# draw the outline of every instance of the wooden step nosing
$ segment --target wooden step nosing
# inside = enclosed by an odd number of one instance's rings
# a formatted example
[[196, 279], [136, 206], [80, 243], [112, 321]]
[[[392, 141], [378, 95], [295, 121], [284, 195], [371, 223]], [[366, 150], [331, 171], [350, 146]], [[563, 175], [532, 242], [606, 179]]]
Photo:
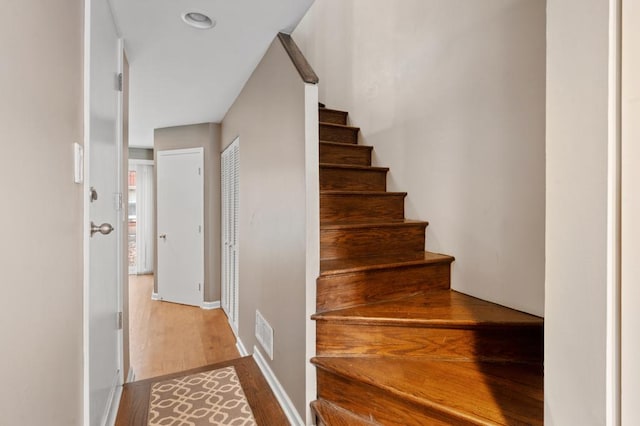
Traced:
[[338, 113], [346, 115], [348, 115], [348, 111], [345, 111], [331, 108], [323, 107], [325, 108], [320, 108], [317, 110], [322, 111], [326, 111]]
[[377, 191], [356, 191], [334, 190], [320, 190], [320, 196], [369, 196], [392, 197], [407, 197], [407, 192], [399, 192]]
[[322, 223], [320, 231], [343, 230], [353, 229], [382, 228], [410, 228], [414, 227], [421, 228], [426, 228], [430, 223], [426, 221], [421, 221], [405, 220], [403, 221], [368, 222], [350, 223]]
[[344, 164], [332, 163], [320, 163], [319, 165], [320, 169], [334, 169], [353, 170], [386, 173], [390, 170], [388, 167], [369, 166], [359, 165]]
[[440, 329], [495, 330], [503, 330], [507, 331], [515, 328], [520, 329], [524, 328], [531, 329], [542, 328], [543, 324], [538, 322], [528, 321], [499, 322], [495, 321], [452, 320], [446, 319], [408, 318], [376, 317], [341, 315], [340, 313], [343, 309], [338, 310], [328, 311], [312, 315], [312, 320], [341, 323], [351, 325], [369, 325], [387, 327], [428, 328]]
[[332, 410], [335, 412], [339, 413], [340, 416], [354, 420], [358, 422], [363, 425], [378, 426], [382, 424], [373, 421], [358, 414], [341, 406], [323, 398], [319, 398], [319, 399], [312, 401], [310, 405], [311, 407], [318, 417], [320, 417], [325, 424], [329, 425], [323, 415], [323, 414], [318, 411], [327, 410]]
[[477, 416], [473, 414], [430, 399], [420, 397], [403, 391], [393, 386], [380, 383], [375, 381], [353, 376], [347, 371], [343, 371], [336, 368], [332, 368], [318, 359], [320, 357], [315, 357], [310, 361], [318, 368], [320, 368], [332, 374], [352, 380], [361, 382], [386, 392], [397, 398], [408, 401], [419, 406], [444, 413], [449, 416], [484, 425], [498, 425], [494, 421], [485, 417]]
[[441, 257], [426, 259], [412, 260], [392, 262], [369, 265], [361, 265], [348, 268], [336, 269], [321, 271], [320, 277], [325, 277], [344, 274], [354, 273], [377, 270], [390, 269], [397, 269], [414, 266], [431, 265], [450, 264], [456, 259], [453, 257], [444, 255]]
[[351, 143], [346, 143], [331, 141], [326, 141], [320, 140], [319, 143], [322, 144], [334, 146], [339, 147], [352, 147], [358, 149], [368, 150], [371, 151], [373, 150], [373, 146], [367, 145], [363, 145]]
[[344, 125], [335, 123], [325, 122], [319, 122], [320, 126], [324, 126], [342, 129], [350, 130], [354, 132], [359, 132], [361, 128], [357, 127], [348, 125]]

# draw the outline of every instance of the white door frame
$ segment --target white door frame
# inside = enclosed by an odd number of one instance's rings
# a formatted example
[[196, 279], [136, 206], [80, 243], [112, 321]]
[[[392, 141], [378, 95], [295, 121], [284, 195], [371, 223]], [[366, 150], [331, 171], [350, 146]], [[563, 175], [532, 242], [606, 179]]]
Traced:
[[[90, 139], [91, 115], [91, 80], [90, 76], [91, 52], [91, 24], [92, 0], [84, 0], [84, 50], [83, 69], [84, 73], [83, 90], [83, 115], [84, 133], [83, 148], [84, 152], [83, 207], [83, 425], [90, 426], [90, 359], [89, 322], [90, 314], [89, 310], [90, 266], [90, 225], [91, 219], [90, 212], [90, 165], [91, 143]], [[119, 329], [117, 339], [117, 350], [119, 373], [117, 386], [111, 400], [110, 412], [105, 424], [114, 423], [124, 381], [123, 363], [124, 359], [123, 330]], [[117, 137], [117, 169], [113, 172], [118, 175], [120, 191], [127, 184], [122, 177], [123, 163], [123, 94], [119, 91], [118, 96], [116, 131]], [[121, 209], [118, 217], [119, 223], [115, 225], [117, 244], [117, 308], [121, 313], [123, 308], [123, 283], [122, 278], [123, 258], [122, 235], [123, 229], [121, 220], [124, 216], [124, 209]], [[122, 73], [124, 64], [124, 42], [121, 37], [118, 42], [117, 60], [118, 69], [114, 71], [114, 82], [117, 73]]]

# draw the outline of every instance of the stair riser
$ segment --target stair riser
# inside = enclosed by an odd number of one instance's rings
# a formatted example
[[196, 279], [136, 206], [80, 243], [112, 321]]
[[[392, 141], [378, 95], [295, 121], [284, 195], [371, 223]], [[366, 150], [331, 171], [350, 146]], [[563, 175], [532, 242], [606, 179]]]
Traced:
[[514, 328], [490, 329], [454, 329], [354, 324], [339, 323], [328, 320], [319, 320], [317, 324], [317, 355], [324, 355], [375, 355], [417, 357], [454, 361], [542, 362], [543, 333], [541, 328], [522, 329]]
[[342, 146], [325, 144], [320, 143], [320, 163], [340, 164], [349, 165], [356, 165], [371, 166], [371, 150], [360, 148], [356, 145], [351, 145], [343, 144]]
[[320, 222], [337, 222], [358, 221], [356, 222], [377, 221], [400, 220], [404, 219], [404, 195], [346, 195], [320, 194]]
[[345, 127], [339, 127], [331, 126], [320, 123], [319, 126], [319, 137], [320, 141], [335, 142], [351, 144], [358, 144], [358, 134], [359, 130], [357, 129]]
[[409, 226], [405, 225], [394, 227], [376, 227], [320, 230], [320, 252], [322, 260], [350, 257], [358, 257], [424, 251], [425, 245], [425, 230], [426, 224], [418, 224]]
[[377, 191], [386, 191], [386, 171], [349, 169], [344, 169], [320, 167], [320, 190]]
[[431, 289], [447, 289], [450, 285], [450, 264], [446, 263], [436, 264], [419, 265], [399, 268], [382, 269], [320, 277], [317, 281], [317, 311], [322, 312], [330, 310], [340, 309], [404, 297], [419, 293]]
[[475, 424], [437, 411], [402, 399], [383, 390], [359, 381], [347, 379], [322, 369], [317, 368], [317, 379], [318, 397], [328, 400], [363, 417], [369, 418], [374, 422], [378, 422], [385, 425], [410, 426], [446, 426], [454, 424], [462, 426]]
[[319, 121], [321, 122], [338, 124], [343, 125], [347, 125], [347, 119], [348, 113], [346, 112], [331, 110], [323, 109], [319, 109]]

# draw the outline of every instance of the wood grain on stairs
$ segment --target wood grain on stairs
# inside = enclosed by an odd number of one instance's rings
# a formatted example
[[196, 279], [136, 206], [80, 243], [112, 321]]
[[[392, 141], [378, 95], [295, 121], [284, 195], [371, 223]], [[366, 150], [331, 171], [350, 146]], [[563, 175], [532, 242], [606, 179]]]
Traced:
[[348, 112], [333, 109], [325, 108], [319, 108], [319, 122], [330, 123], [345, 125], [347, 124], [347, 120]]
[[358, 142], [358, 134], [360, 129], [356, 127], [338, 124], [319, 122], [319, 137], [320, 141], [335, 142], [357, 144]]
[[336, 223], [341, 222], [366, 222], [398, 220], [399, 221], [404, 219], [404, 198], [408, 195], [404, 192], [355, 191], [320, 191], [320, 221], [325, 223], [330, 222]]
[[343, 258], [347, 256], [353, 256], [360, 257], [409, 252], [423, 252], [425, 244], [425, 229], [428, 222], [404, 220], [406, 221], [394, 221], [383, 223], [333, 224], [323, 224], [320, 234], [320, 239], [322, 260]]
[[317, 355], [377, 355], [400, 356], [466, 361], [526, 362], [533, 363], [543, 361], [543, 322], [541, 318], [526, 314], [450, 290], [434, 290], [406, 298], [316, 314], [312, 317], [317, 321]]
[[318, 381], [319, 397], [330, 401], [363, 417], [367, 417], [386, 425], [429, 425], [433, 424], [478, 425], [542, 425], [541, 413], [543, 403], [542, 384], [543, 378], [541, 365], [438, 361], [383, 357], [316, 357], [312, 361], [318, 368]]
[[386, 191], [386, 175], [389, 169], [387, 168], [356, 165], [332, 164], [320, 163], [320, 190], [372, 191]]
[[326, 142], [320, 141], [320, 163], [355, 165], [362, 165], [366, 166], [371, 165], [372, 146], [347, 144], [336, 142]]
[[357, 416], [353, 413], [325, 400], [319, 399], [311, 403], [311, 407], [316, 414], [317, 421], [315, 426], [376, 426], [381, 424], [368, 419]]
[[427, 252], [386, 256], [373, 256], [365, 258], [334, 259], [321, 261], [321, 274], [317, 281], [317, 312], [339, 309], [387, 300], [394, 300], [416, 294], [433, 289], [448, 289], [450, 285], [450, 264], [454, 259], [450, 256]]
[[320, 225], [320, 275], [317, 280], [316, 309], [316, 357], [312, 361], [317, 367], [318, 400], [311, 404], [321, 426], [362, 425], [540, 425], [543, 420], [542, 360], [543, 356], [543, 319], [450, 290], [452, 256], [424, 251], [426, 222], [406, 220], [404, 214], [405, 192], [386, 192], [386, 168], [370, 167], [372, 147], [357, 145], [359, 128], [347, 125], [347, 112], [320, 108], [320, 122]]

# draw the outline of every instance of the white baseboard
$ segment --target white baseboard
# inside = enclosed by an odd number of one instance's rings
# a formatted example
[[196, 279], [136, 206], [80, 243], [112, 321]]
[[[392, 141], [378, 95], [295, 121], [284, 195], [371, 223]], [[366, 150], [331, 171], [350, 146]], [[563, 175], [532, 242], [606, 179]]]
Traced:
[[264, 357], [256, 346], [254, 346], [254, 350], [253, 357], [271, 388], [287, 417], [291, 425], [300, 426], [304, 426], [305, 424], [286, 392], [267, 363]]
[[116, 421], [118, 411], [123, 389], [122, 385], [119, 385], [112, 388], [109, 398], [108, 406], [104, 416], [102, 424], [105, 426], [114, 426]]
[[153, 291], [151, 298], [153, 300], [161, 300], [161, 299], [158, 293], [154, 292]]
[[218, 299], [218, 301], [206, 302], [207, 301], [201, 303], [201, 308], [207, 310], [217, 309], [221, 307], [221, 303]]
[[130, 383], [134, 381], [135, 381], [135, 374], [134, 370], [132, 366], [130, 366], [126, 379], [126, 383]]
[[236, 336], [236, 348], [237, 348], [239, 352], [241, 357], [247, 356], [250, 354], [249, 353], [246, 349], [243, 343], [237, 335]]

